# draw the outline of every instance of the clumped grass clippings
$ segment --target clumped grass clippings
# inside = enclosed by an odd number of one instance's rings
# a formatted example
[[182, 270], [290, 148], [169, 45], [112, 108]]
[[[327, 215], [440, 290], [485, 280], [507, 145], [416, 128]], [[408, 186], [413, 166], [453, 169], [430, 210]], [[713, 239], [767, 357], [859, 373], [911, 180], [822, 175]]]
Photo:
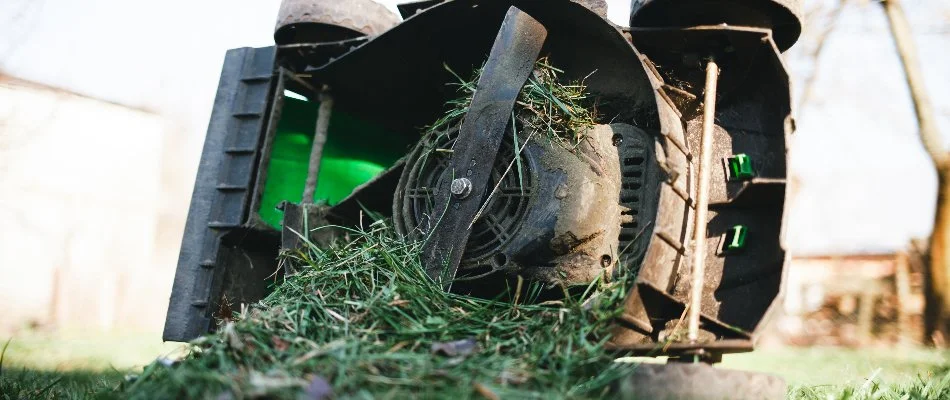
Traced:
[[[519, 95], [513, 111], [513, 129], [517, 138], [517, 132], [532, 131], [540, 133], [552, 143], [558, 144], [573, 150], [583, 139], [583, 133], [597, 123], [598, 117], [594, 102], [589, 98], [583, 81], [563, 83], [561, 77], [563, 71], [551, 65], [546, 57], [538, 60], [533, 71]], [[426, 132], [441, 131], [460, 124], [468, 111], [483, 69], [474, 70], [470, 79], [463, 78], [446, 66], [447, 70], [458, 80], [452, 84], [458, 86], [459, 97], [447, 102], [448, 110], [444, 116], [426, 129]]]
[[263, 302], [243, 311], [216, 333], [195, 341], [193, 352], [176, 366], [149, 365], [135, 382], [123, 388], [128, 396], [144, 398], [213, 397], [225, 394], [239, 398], [256, 397], [295, 398], [313, 384], [329, 383], [337, 398], [405, 397], [483, 398], [490, 392], [502, 398], [600, 397], [634, 366], [616, 363], [603, 347], [612, 320], [617, 316], [627, 282], [593, 285], [585, 296], [534, 305], [514, 304], [447, 293], [427, 277], [419, 259], [421, 244], [404, 242], [381, 220], [362, 231], [349, 232], [351, 240], [325, 249], [313, 247], [286, 257], [302, 271], [286, 280]]
[[[581, 81], [563, 83], [561, 77], [564, 72], [550, 64], [548, 58], [542, 57], [535, 64], [535, 68], [520, 92], [512, 111], [511, 122], [511, 138], [515, 155], [504, 174], [507, 174], [515, 165], [520, 187], [524, 190], [524, 169], [520, 153], [530, 140], [545, 140], [547, 144], [559, 146], [573, 152], [584, 139], [585, 132], [599, 122], [594, 101], [588, 97], [585, 84]], [[459, 96], [446, 102], [447, 111], [441, 118], [423, 130], [423, 135], [429, 137], [442, 135], [461, 125], [470, 108], [484, 67], [474, 70], [469, 79], [465, 79], [446, 65], [446, 69], [457, 81], [449, 84], [456, 86]], [[421, 156], [427, 159], [432, 152], [448, 150], [431, 147]], [[429, 144], [434, 144], [438, 140], [430, 140]], [[494, 195], [497, 186], [488, 197]]]

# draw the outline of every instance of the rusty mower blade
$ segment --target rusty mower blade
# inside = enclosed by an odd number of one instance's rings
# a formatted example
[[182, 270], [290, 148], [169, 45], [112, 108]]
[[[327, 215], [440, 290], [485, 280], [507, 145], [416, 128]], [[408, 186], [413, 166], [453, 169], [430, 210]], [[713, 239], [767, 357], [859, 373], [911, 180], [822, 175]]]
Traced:
[[446, 290], [450, 289], [470, 235], [470, 225], [486, 196], [493, 165], [509, 122], [516, 99], [532, 71], [547, 36], [547, 30], [537, 20], [515, 7], [511, 7], [507, 13], [496, 38], [473, 97], [473, 101], [461, 127], [458, 140], [448, 168], [435, 193], [435, 213], [438, 223], [430, 232], [423, 248], [423, 264], [429, 277], [441, 283]]

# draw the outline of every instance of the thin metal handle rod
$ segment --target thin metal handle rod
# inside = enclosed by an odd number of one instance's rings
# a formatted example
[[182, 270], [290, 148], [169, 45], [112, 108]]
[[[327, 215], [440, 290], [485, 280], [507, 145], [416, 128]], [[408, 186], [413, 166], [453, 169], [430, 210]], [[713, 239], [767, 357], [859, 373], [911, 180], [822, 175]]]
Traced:
[[315, 191], [319, 173], [323, 150], [327, 139], [328, 129], [333, 107], [333, 98], [328, 92], [324, 91], [319, 96], [321, 103], [318, 111], [314, 139], [309, 160], [308, 173], [302, 200], [302, 204], [313, 204]]
[[719, 68], [714, 59], [710, 58], [706, 67], [705, 91], [699, 168], [699, 177], [694, 229], [694, 248], [692, 262], [692, 279], [689, 308], [688, 323], [688, 339], [694, 343], [698, 341], [703, 289], [705, 277], [706, 240], [708, 212], [710, 177], [712, 167], [713, 134], [715, 121], [717, 85], [719, 74]]

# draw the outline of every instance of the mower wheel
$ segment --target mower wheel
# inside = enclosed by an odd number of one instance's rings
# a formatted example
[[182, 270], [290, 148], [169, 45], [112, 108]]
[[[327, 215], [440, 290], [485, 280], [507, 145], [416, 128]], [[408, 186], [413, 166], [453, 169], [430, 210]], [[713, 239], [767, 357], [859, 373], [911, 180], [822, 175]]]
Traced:
[[782, 378], [772, 375], [754, 372], [722, 369], [703, 363], [671, 363], [667, 364], [639, 364], [632, 375], [620, 382], [617, 392], [618, 398], [636, 400], [727, 400], [776, 400], [785, 399], [787, 387], [785, 382]]

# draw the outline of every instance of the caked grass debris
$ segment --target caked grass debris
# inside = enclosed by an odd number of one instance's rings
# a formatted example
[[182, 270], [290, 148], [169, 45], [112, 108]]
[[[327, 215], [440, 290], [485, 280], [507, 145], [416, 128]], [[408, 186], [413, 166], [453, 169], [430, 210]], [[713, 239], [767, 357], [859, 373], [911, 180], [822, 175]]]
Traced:
[[286, 256], [283, 261], [293, 263], [299, 270], [259, 304], [244, 310], [212, 334], [194, 342], [191, 354], [172, 367], [157, 362], [147, 367], [139, 378], [123, 387], [125, 395], [144, 398], [214, 397], [225, 394], [240, 398], [261, 396], [288, 398], [331, 391], [338, 398], [429, 396], [445, 398], [601, 396], [633, 366], [615, 363], [604, 347], [612, 320], [617, 316], [627, 282], [592, 285], [585, 295], [539, 304], [521, 304], [474, 298], [445, 292], [427, 277], [419, 261], [420, 244], [403, 242], [384, 221], [377, 221], [363, 231], [349, 231], [349, 240], [323, 249], [313, 246]]
[[[513, 134], [517, 139], [519, 132], [531, 131], [541, 134], [551, 142], [573, 150], [584, 139], [583, 133], [597, 123], [598, 117], [593, 99], [589, 97], [584, 81], [562, 82], [563, 71], [551, 65], [546, 57], [537, 61], [533, 72], [520, 92], [513, 111]], [[440, 132], [459, 125], [468, 112], [481, 75], [482, 69], [474, 71], [470, 79], [465, 79], [446, 66], [447, 70], [454, 76], [457, 82], [450, 84], [458, 87], [459, 96], [447, 102], [448, 111], [438, 121], [427, 127], [426, 132]]]

